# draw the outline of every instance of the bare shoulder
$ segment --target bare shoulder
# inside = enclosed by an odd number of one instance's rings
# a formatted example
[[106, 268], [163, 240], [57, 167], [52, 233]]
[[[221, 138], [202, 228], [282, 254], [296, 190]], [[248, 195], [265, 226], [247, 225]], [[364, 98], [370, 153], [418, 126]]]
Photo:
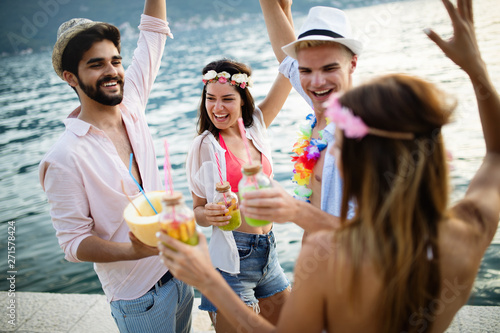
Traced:
[[320, 289], [324, 301], [325, 325], [329, 331], [360, 332], [372, 331], [377, 324], [377, 311], [380, 300], [380, 293], [383, 289], [381, 280], [376, 270], [367, 256], [363, 256], [360, 263], [357, 278], [353, 279], [353, 271], [354, 265], [347, 250], [341, 241], [336, 239], [334, 230], [322, 230], [309, 235], [303, 247], [303, 265], [318, 266], [318, 274], [311, 274], [309, 283], [317, 285], [315, 289]]
[[492, 153], [488, 153], [484, 158], [483, 163], [470, 183], [464, 198], [454, 205], [450, 210], [450, 216], [452, 220], [452, 225], [460, 230], [466, 229], [464, 237], [474, 242], [476, 247], [480, 247], [484, 251], [489, 245], [497, 231], [498, 227], [500, 212], [500, 167], [500, 154]]
[[470, 196], [460, 201], [451, 208], [449, 216], [442, 225], [445, 233], [444, 235], [449, 235], [456, 239], [457, 244], [462, 244], [471, 247], [471, 251], [475, 250], [482, 253], [486, 250], [495, 234], [498, 227], [498, 220], [499, 216], [490, 209], [485, 201]]
[[327, 280], [330, 279], [327, 267], [331, 266], [332, 259], [335, 255], [335, 246], [334, 242], [333, 231], [329, 230], [322, 230], [308, 235], [303, 245], [296, 263], [295, 272], [296, 276], [311, 283], [313, 279], [317, 283], [323, 283]]
[[328, 261], [335, 252], [336, 246], [334, 240], [334, 231], [330, 230], [321, 230], [308, 235], [305, 241], [301, 250], [299, 258], [302, 257], [308, 258], [312, 257], [318, 259], [322, 259], [322, 261]]
[[470, 278], [474, 278], [484, 254], [492, 239], [485, 230], [484, 215], [482, 215], [474, 203], [466, 200], [464, 200], [453, 207], [450, 217], [443, 221], [439, 228], [439, 249], [443, 272], [454, 276], [461, 277], [466, 280]]
[[[317, 278], [322, 279], [327, 290], [336, 294], [336, 299], [340, 300], [352, 281], [352, 263], [350, 257], [342, 243], [336, 239], [334, 230], [321, 230], [309, 235], [304, 244], [299, 257], [303, 265], [309, 268], [313, 266], [318, 266], [319, 270]], [[360, 276], [365, 277], [370, 276], [369, 280], [373, 290], [375, 281], [376, 271], [367, 256], [363, 256], [362, 262], [360, 264]], [[365, 279], [358, 280], [362, 285]]]

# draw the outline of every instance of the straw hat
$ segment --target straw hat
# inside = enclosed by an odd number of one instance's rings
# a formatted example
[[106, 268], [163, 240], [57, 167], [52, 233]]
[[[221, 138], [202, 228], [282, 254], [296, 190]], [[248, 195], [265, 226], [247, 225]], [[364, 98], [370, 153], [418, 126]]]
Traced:
[[282, 47], [283, 51], [292, 58], [297, 59], [295, 47], [300, 41], [311, 40], [330, 41], [338, 43], [343, 45], [350, 49], [353, 53], [358, 55], [362, 52], [363, 46], [359, 40], [354, 39], [351, 30], [350, 22], [344, 12], [336, 8], [320, 6], [316, 6], [311, 8], [307, 17], [299, 32], [299, 35], [296, 41]]
[[61, 24], [57, 32], [57, 40], [54, 46], [52, 57], [52, 63], [55, 71], [60, 78], [63, 79], [62, 56], [67, 45], [71, 39], [75, 37], [78, 33], [82, 32], [96, 25], [103, 24], [102, 22], [96, 22], [88, 19], [82, 18], [74, 18]]

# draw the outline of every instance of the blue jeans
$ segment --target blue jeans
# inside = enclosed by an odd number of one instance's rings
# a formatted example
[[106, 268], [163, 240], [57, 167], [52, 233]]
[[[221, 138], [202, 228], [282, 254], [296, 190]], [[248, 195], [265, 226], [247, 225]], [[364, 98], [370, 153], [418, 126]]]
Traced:
[[167, 332], [186, 333], [191, 331], [191, 314], [192, 310], [194, 293], [193, 288], [173, 277], [169, 282], [162, 286], [155, 285], [155, 288], [149, 291], [145, 295], [133, 300], [117, 300], [110, 303], [112, 315], [121, 333], [126, 332], [150, 333], [153, 332]]
[[[290, 284], [284, 273], [279, 263], [276, 248], [276, 244], [274, 234], [272, 230], [267, 234], [251, 234], [233, 231], [240, 258], [240, 274], [234, 275], [219, 270], [220, 274], [224, 277], [226, 281], [236, 293], [246, 304], [255, 308], [258, 303], [258, 298], [266, 298], [274, 295], [287, 289]], [[216, 312], [217, 308], [202, 294], [201, 301], [200, 310], [212, 312]]]

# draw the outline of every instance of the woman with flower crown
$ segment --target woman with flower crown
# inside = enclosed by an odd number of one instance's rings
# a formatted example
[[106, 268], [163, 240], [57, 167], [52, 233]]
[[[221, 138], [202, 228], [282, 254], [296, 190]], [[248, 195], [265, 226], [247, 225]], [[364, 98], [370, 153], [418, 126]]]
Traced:
[[[216, 183], [220, 182], [220, 177], [229, 182], [233, 192], [238, 192], [238, 183], [242, 176], [242, 165], [248, 162], [247, 152], [239, 127], [238, 118], [242, 118], [246, 133], [251, 160], [262, 164], [262, 170], [267, 176], [272, 176], [272, 162], [270, 145], [267, 135], [267, 129], [280, 111], [291, 89], [288, 79], [279, 73], [266, 98], [256, 106], [249, 89], [253, 84], [250, 68], [244, 64], [227, 59], [210, 62], [202, 71], [203, 90], [199, 110], [198, 135], [193, 142], [189, 151], [186, 166], [187, 179], [193, 198], [193, 206], [197, 223], [204, 227], [212, 227], [212, 234], [209, 248], [212, 263], [231, 286], [238, 297], [269, 321], [276, 323], [283, 303], [289, 293], [290, 285], [278, 261], [275, 241], [271, 223], [261, 227], [250, 226], [242, 219], [241, 227], [232, 231], [224, 231], [217, 228], [227, 225], [231, 216], [225, 206], [213, 203], [216, 192]], [[201, 310], [208, 311], [217, 332], [231, 332], [236, 330], [208, 299], [202, 295]], [[278, 39], [277, 44], [284, 45], [294, 40], [293, 29], [289, 29], [291, 33], [272, 37]], [[286, 56], [281, 49], [275, 49], [275, 54], [280, 62]], [[290, 12], [282, 19], [292, 24]]]
[[[203, 234], [197, 247], [188, 246], [162, 234], [160, 240], [177, 251], [160, 244], [161, 257], [176, 277], [194, 286], [208, 297], [231, 322], [249, 332], [444, 332], [460, 308], [467, 302], [482, 259], [498, 228], [500, 212], [500, 99], [481, 57], [474, 30], [472, 0], [457, 0], [456, 8], [449, 0], [442, 0], [452, 20], [454, 35], [444, 42], [433, 30], [424, 30], [430, 39], [436, 43], [446, 56], [463, 69], [470, 79], [475, 92], [485, 141], [486, 151], [482, 164], [471, 181], [464, 198], [448, 207], [448, 171], [441, 129], [449, 120], [455, 105], [431, 83], [415, 77], [401, 74], [386, 75], [345, 92], [343, 96], [333, 96], [327, 107], [328, 116], [336, 125], [336, 143], [332, 150], [344, 181], [341, 226], [338, 230], [320, 231], [307, 238], [296, 264], [294, 287], [282, 311], [278, 324], [274, 325], [253, 314], [230, 290], [228, 286], [211, 267]], [[346, 220], [349, 199], [356, 202], [354, 218]]]

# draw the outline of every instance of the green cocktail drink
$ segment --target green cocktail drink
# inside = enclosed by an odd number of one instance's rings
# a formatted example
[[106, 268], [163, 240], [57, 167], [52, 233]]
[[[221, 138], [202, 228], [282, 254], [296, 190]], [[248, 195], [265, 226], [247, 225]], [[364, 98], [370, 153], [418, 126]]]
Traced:
[[[271, 187], [271, 182], [269, 178], [265, 174], [261, 172], [261, 164], [254, 164], [252, 165], [245, 165], [242, 170], [243, 176], [240, 182], [238, 187], [241, 200], [243, 200], [242, 196], [244, 193]], [[272, 222], [270, 221], [251, 218], [244, 216], [244, 218], [247, 224], [254, 227], [259, 227], [264, 226]]]

